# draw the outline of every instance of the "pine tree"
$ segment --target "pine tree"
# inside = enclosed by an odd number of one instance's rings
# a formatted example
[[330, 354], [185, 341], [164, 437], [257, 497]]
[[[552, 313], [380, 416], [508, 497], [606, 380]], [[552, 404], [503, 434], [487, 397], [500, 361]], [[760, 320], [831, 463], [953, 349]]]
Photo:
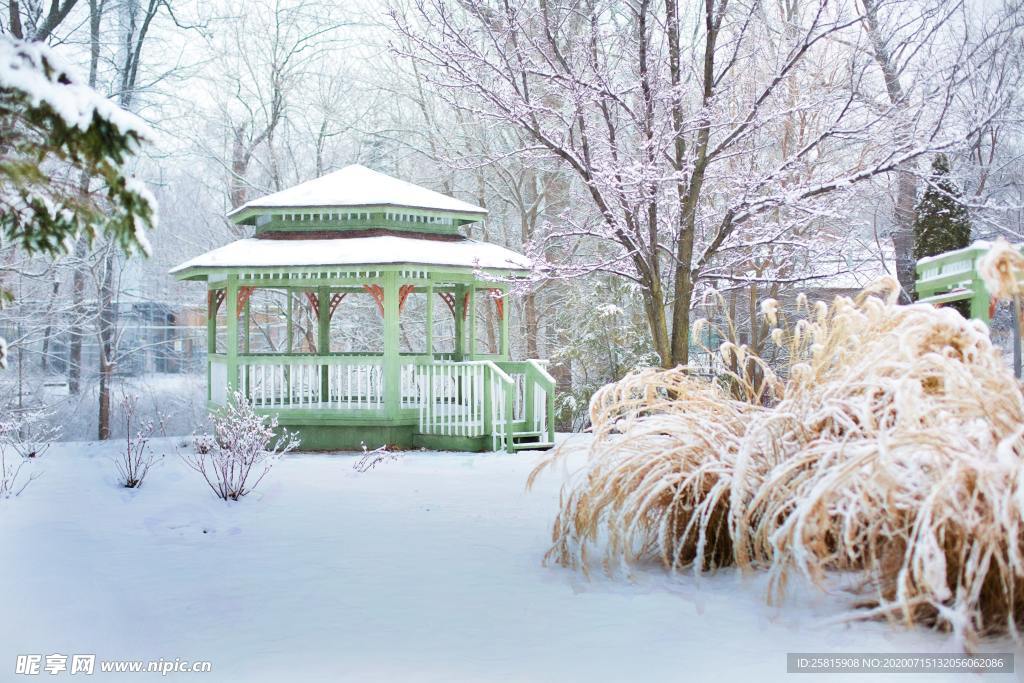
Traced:
[[[16, 245], [26, 252], [56, 256], [66, 252], [79, 234], [91, 239], [105, 233], [128, 251], [148, 249], [145, 233], [154, 221], [155, 202], [142, 183], [132, 178], [126, 167], [144, 137], [144, 124], [79, 81], [44, 44], [15, 41], [0, 34], [0, 245]], [[95, 192], [83, 192], [80, 178], [99, 181]]]
[[960, 190], [950, 176], [950, 168], [948, 158], [943, 154], [938, 154], [934, 159], [928, 186], [916, 207], [916, 218], [914, 224], [914, 257], [918, 259], [969, 246], [971, 241], [971, 225], [967, 209], [962, 202]]
[[[127, 166], [145, 136], [143, 123], [80, 82], [45, 44], [19, 41], [0, 34], [0, 248], [15, 247], [28, 254], [56, 256], [67, 253], [80, 237], [90, 240], [105, 234], [127, 251], [150, 251], [146, 233], [155, 221], [156, 202], [145, 187], [130, 175]], [[6, 367], [6, 341], [0, 337], [0, 368]], [[13, 296], [0, 284], [0, 307]]]
[[[919, 259], [966, 247], [971, 244], [971, 225], [967, 209], [962, 202], [960, 190], [950, 176], [949, 161], [945, 154], [938, 154], [933, 161], [928, 186], [917, 205], [914, 226], [914, 258]], [[966, 317], [970, 316], [970, 302], [965, 300], [948, 304]]]

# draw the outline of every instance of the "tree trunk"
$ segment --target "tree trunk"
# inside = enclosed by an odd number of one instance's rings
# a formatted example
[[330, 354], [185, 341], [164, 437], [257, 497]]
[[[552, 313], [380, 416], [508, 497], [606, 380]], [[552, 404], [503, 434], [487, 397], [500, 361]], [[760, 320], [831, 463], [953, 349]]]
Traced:
[[665, 308], [664, 294], [660, 280], [656, 279], [650, 279], [643, 293], [643, 297], [645, 312], [652, 337], [652, 344], [661, 361], [662, 368], [674, 368], [671, 340]]
[[524, 298], [523, 306], [524, 312], [525, 341], [526, 347], [525, 351], [527, 359], [535, 359], [540, 358], [538, 339], [539, 333], [539, 317], [536, 297], [536, 293], [531, 291]]
[[41, 358], [41, 369], [45, 374], [49, 369], [49, 361], [51, 341], [51, 337], [53, 329], [53, 311], [58, 293], [59, 293], [60, 282], [57, 274], [55, 273], [50, 297], [46, 311], [46, 322], [43, 335], [43, 340]]
[[246, 201], [247, 195], [245, 179], [247, 171], [250, 155], [245, 143], [245, 124], [234, 127], [233, 136], [231, 167], [231, 176], [229, 184], [229, 199], [232, 209], [242, 206]]
[[917, 189], [917, 178], [910, 163], [904, 163], [898, 172], [897, 193], [895, 207], [895, 228], [892, 235], [897, 278], [902, 288], [901, 301], [906, 304], [915, 297], [916, 271], [916, 262], [913, 256], [914, 244], [914, 233], [913, 228], [916, 213], [915, 208]]
[[116, 314], [114, 303], [114, 271], [116, 263], [115, 246], [110, 244], [104, 257], [104, 271], [99, 300], [99, 395], [98, 418], [98, 440], [110, 439], [111, 434], [111, 404], [110, 393], [115, 365], [113, 343]]
[[68, 364], [68, 381], [69, 393], [73, 395], [79, 394], [81, 387], [82, 364], [83, 324], [80, 313], [84, 306], [85, 277], [84, 262], [86, 255], [86, 245], [84, 237], [79, 237], [75, 247], [75, 265], [72, 280], [72, 305], [73, 317], [71, 325]]
[[[904, 162], [897, 170], [897, 182], [892, 239], [897, 277], [902, 289], [901, 302], [908, 303], [912, 299], [915, 288], [915, 261], [913, 257], [915, 205], [917, 189], [917, 180], [914, 170], [914, 162]], [[875, 0], [861, 0], [864, 10], [865, 23], [875, 59], [881, 70], [889, 99], [896, 113], [902, 113], [907, 105], [894, 61], [890, 53], [879, 22]], [[904, 129], [900, 136], [908, 137], [907, 124], [898, 123]]]
[[[86, 273], [85, 268], [85, 260], [87, 253], [87, 245], [85, 236], [79, 236], [75, 246], [75, 260], [72, 281], [72, 309], [74, 316], [71, 327], [68, 366], [68, 381], [69, 393], [76, 395], [80, 393], [82, 366], [82, 346], [83, 342], [81, 312], [84, 305], [84, 297]], [[98, 0], [89, 0], [90, 44], [89, 86], [95, 88], [97, 83], [98, 65], [100, 50], [99, 37], [103, 9]], [[88, 193], [88, 176], [83, 172], [80, 182], [80, 192], [84, 195]]]

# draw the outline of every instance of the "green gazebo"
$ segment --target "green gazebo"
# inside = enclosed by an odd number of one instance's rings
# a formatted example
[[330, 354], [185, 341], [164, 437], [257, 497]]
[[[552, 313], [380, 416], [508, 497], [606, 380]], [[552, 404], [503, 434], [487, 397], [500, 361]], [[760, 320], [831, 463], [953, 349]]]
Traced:
[[[992, 299], [979, 272], [979, 264], [992, 246], [988, 241], [977, 241], [968, 247], [950, 251], [935, 256], [919, 259], [916, 266], [916, 279], [915, 286], [919, 301], [939, 306], [956, 301], [969, 301], [970, 318], [980, 320], [990, 326], [997, 302]], [[1017, 316], [1017, 309], [1015, 305], [1011, 309], [1013, 317], [1013, 366], [1015, 374], [1019, 379], [1022, 375], [1022, 349], [1020, 321]], [[1016, 245], [1017, 249], [1024, 250], [1024, 245]]]
[[299, 432], [304, 450], [375, 448], [383, 445], [471, 451], [537, 449], [553, 446], [554, 381], [540, 360], [510, 361], [508, 287], [531, 266], [524, 256], [499, 246], [469, 239], [459, 233], [460, 226], [484, 220], [484, 209], [356, 165], [244, 204], [228, 215], [238, 225], [254, 226], [255, 234], [189, 260], [171, 271], [178, 279], [208, 282], [208, 406], [216, 411], [237, 391], [245, 394], [257, 410], [278, 415], [281, 424]]

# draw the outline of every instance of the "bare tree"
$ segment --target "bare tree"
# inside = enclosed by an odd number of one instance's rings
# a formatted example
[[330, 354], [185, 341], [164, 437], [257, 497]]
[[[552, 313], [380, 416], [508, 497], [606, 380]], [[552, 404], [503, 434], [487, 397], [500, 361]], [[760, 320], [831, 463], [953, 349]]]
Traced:
[[33, 41], [44, 42], [48, 40], [56, 29], [67, 17], [75, 6], [78, 0], [51, 0], [47, 2], [43, 0], [8, 0], [8, 32], [16, 38]]
[[[305, 0], [289, 3], [278, 0], [261, 0], [257, 2], [231, 2], [226, 5], [224, 15], [209, 34], [210, 47], [220, 61], [213, 94], [217, 109], [214, 124], [227, 138], [227, 160], [221, 150], [211, 148], [208, 140], [197, 137], [196, 142], [211, 157], [225, 164], [228, 179], [227, 198], [231, 208], [245, 203], [253, 186], [277, 190], [283, 187], [285, 173], [276, 141], [291, 112], [318, 91], [303, 89], [318, 80], [329, 94], [318, 128], [314, 135], [319, 141], [318, 159], [322, 161], [324, 140], [333, 135], [331, 115], [338, 112], [340, 90], [336, 81], [324, 77], [327, 71], [338, 68], [336, 64], [327, 65], [322, 60], [326, 50], [337, 43], [337, 31], [345, 22], [339, 19], [336, 8], [318, 0]], [[253, 164], [259, 167], [259, 178], [253, 178]]]
[[[604, 269], [636, 282], [641, 288], [653, 344], [665, 367], [687, 362], [690, 314], [695, 288], [717, 262], [758, 244], [777, 244], [824, 217], [832, 216], [853, 185], [898, 170], [929, 150], [951, 146], [960, 136], [944, 135], [942, 102], [958, 84], [957, 73], [970, 69], [980, 52], [961, 42], [956, 53], [962, 64], [933, 63], [944, 86], [906, 115], [917, 124], [910, 139], [894, 123], [891, 105], [881, 111], [872, 97], [868, 60], [862, 58], [859, 31], [863, 16], [850, 7], [820, 1], [787, 8], [780, 17], [768, 15], [762, 5], [707, 0], [695, 14], [682, 16], [675, 0], [622, 3], [568, 0], [514, 5], [472, 0], [455, 7], [440, 0], [420, 0], [412, 13], [394, 15], [399, 32], [416, 47], [402, 53], [419, 64], [455, 107], [521, 131], [527, 141], [523, 154], [556, 158], [579, 179], [593, 213], [567, 216], [549, 239], [589, 239], [598, 243], [589, 264], [550, 264], [563, 275]], [[817, 123], [785, 157], [766, 153], [793, 114], [814, 111]]]

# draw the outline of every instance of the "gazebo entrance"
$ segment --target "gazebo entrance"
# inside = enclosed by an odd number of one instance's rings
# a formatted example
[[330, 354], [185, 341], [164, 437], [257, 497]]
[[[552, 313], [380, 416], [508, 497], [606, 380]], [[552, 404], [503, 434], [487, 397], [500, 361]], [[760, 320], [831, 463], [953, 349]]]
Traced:
[[208, 284], [208, 399], [211, 410], [224, 405], [236, 390], [243, 393], [259, 410], [278, 414], [281, 424], [299, 430], [304, 450], [373, 448], [381, 445], [479, 451], [547, 448], [553, 444], [554, 381], [539, 360], [509, 360], [509, 283], [529, 266], [524, 257], [499, 246], [466, 239], [457, 232], [458, 225], [480, 220], [485, 210], [356, 166], [247, 204], [231, 215], [238, 222], [255, 224], [256, 235], [205, 254], [172, 270], [181, 279], [205, 279]]

